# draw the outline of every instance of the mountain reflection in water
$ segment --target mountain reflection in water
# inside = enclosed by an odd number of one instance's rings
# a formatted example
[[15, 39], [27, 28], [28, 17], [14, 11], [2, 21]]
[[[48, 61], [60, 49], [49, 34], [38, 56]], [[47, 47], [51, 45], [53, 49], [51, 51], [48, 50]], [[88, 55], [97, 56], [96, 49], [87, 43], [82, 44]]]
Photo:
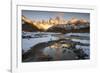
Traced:
[[81, 60], [79, 59], [83, 60], [91, 58], [90, 57], [90, 41], [89, 37], [90, 37], [89, 33], [69, 33], [63, 34], [59, 33], [47, 32], [23, 32], [22, 35], [22, 61], [25, 62], [30, 62], [45, 61], [50, 61], [65, 60]]

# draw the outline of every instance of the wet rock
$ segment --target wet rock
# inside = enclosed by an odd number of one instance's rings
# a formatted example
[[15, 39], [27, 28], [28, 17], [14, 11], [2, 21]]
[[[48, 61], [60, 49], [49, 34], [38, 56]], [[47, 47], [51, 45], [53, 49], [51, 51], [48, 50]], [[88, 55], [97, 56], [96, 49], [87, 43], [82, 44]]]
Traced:
[[74, 54], [75, 52], [78, 57], [78, 59], [85, 59], [85, 57], [89, 56], [86, 54], [85, 53], [82, 49], [75, 49], [74, 52]]

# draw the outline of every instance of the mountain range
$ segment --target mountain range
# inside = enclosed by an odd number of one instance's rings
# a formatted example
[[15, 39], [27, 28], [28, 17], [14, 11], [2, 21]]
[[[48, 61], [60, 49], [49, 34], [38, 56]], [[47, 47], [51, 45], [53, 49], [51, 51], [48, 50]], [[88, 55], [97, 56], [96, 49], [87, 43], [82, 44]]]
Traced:
[[45, 32], [58, 32], [62, 33], [73, 32], [89, 32], [90, 31], [90, 27], [89, 23], [90, 25], [89, 21], [88, 21], [84, 19], [80, 19], [74, 18], [67, 20], [60, 19], [59, 17], [54, 18], [56, 19], [51, 19], [47, 21], [41, 20], [43, 21], [38, 21], [32, 20], [26, 17], [27, 16], [22, 16], [22, 31], [33, 32], [38, 32], [36, 31]]

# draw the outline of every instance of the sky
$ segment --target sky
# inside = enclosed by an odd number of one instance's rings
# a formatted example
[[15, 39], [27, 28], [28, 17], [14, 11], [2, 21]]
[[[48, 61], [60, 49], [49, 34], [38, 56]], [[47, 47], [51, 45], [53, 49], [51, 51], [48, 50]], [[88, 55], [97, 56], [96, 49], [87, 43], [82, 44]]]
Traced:
[[48, 19], [53, 18], [57, 16], [63, 16], [61, 17], [67, 20], [68, 20], [75, 17], [76, 18], [81, 19], [85, 19], [89, 21], [90, 21], [90, 14], [88, 13], [82, 13], [68, 12], [60, 12], [46, 11], [41, 11], [27, 10], [22, 10], [22, 15], [23, 15], [31, 19], [32, 20], [50, 20]]

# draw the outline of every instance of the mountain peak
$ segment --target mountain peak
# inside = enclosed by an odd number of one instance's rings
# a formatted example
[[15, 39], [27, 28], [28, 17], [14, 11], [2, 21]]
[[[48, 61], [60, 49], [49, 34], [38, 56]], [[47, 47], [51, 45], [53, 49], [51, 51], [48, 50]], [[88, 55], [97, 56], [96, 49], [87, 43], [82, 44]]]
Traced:
[[[83, 24], [89, 24], [89, 22], [86, 20], [85, 19], [78, 19], [78, 18], [75, 18], [75, 17], [69, 20], [60, 19], [60, 17], [57, 17], [53, 19], [53, 18], [50, 18], [49, 20], [35, 21], [35, 20], [33, 21], [25, 16], [22, 16], [22, 20], [24, 24], [23, 25], [25, 25], [25, 24], [28, 25], [31, 29], [33, 28], [34, 29], [38, 31], [49, 31], [49, 28], [51, 30], [51, 28], [54, 30], [59, 30], [59, 33], [60, 31], [64, 30], [64, 32], [67, 30], [67, 27], [69, 29], [69, 28], [73, 28], [76, 29], [77, 27], [81, 25], [87, 26]], [[55, 28], [53, 29], [53, 27]], [[27, 27], [26, 28], [27, 28]], [[32, 27], [32, 28], [31, 27]], [[60, 30], [61, 29], [61, 30]]]

